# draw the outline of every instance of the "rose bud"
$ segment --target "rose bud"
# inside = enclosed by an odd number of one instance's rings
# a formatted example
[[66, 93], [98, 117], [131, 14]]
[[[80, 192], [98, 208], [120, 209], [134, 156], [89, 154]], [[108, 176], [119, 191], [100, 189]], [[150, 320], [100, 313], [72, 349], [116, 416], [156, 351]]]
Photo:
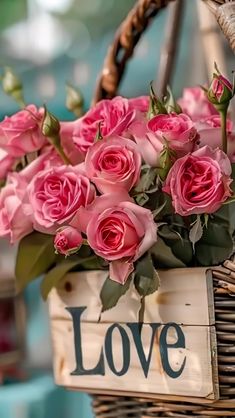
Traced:
[[234, 90], [232, 85], [229, 80], [224, 77], [219, 71], [217, 67], [215, 67], [216, 71], [217, 72], [213, 74], [213, 78], [209, 88], [207, 92], [207, 96], [210, 102], [215, 105], [226, 104], [231, 100], [234, 94]]
[[3, 91], [8, 95], [12, 97], [22, 108], [26, 106], [25, 105], [23, 94], [23, 86], [21, 81], [16, 74], [15, 75], [11, 68], [7, 67], [6, 66], [4, 73], [2, 77], [2, 83]]
[[64, 255], [67, 256], [71, 255], [77, 252], [81, 246], [83, 241], [81, 234], [76, 228], [69, 226], [65, 226], [67, 227], [60, 228], [57, 232], [54, 241], [54, 245], [56, 252]]
[[66, 105], [67, 109], [75, 114], [75, 116], [80, 117], [82, 116], [83, 112], [84, 100], [82, 95], [80, 91], [69, 84], [67, 84], [66, 87]]

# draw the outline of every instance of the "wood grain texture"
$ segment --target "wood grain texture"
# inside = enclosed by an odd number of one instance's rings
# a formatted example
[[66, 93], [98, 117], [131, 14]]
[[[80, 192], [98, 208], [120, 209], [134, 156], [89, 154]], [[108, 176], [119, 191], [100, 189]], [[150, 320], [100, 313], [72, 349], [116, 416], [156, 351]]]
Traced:
[[[212, 280], [210, 272], [206, 274], [206, 269], [202, 268], [178, 269], [160, 272], [161, 285], [158, 291], [146, 298], [146, 305], [144, 321], [141, 337], [145, 356], [148, 357], [151, 334], [151, 328], [149, 323], [153, 322], [162, 324], [156, 332], [148, 377], [144, 375], [130, 329], [126, 326], [127, 322], [138, 322], [138, 314], [140, 306], [139, 297], [133, 287], [122, 297], [118, 306], [102, 314], [100, 323], [101, 304], [99, 298], [100, 289], [107, 276], [106, 272], [97, 271], [76, 273], [69, 274], [62, 280], [58, 289], [51, 292], [49, 299], [51, 322], [52, 337], [54, 349], [54, 371], [56, 383], [71, 388], [84, 389], [89, 392], [104, 393], [134, 393], [138, 396], [149, 396], [164, 399], [183, 399], [188, 397], [209, 402], [219, 398], [218, 385], [217, 356], [213, 308], [213, 295]], [[76, 369], [73, 323], [71, 316], [65, 307], [88, 306], [82, 316], [81, 330], [83, 359], [84, 367], [88, 369], [96, 366], [101, 352], [104, 348], [105, 335], [111, 324], [120, 323], [130, 339], [130, 366], [126, 374], [122, 376], [117, 376], [110, 370], [105, 354], [105, 376], [79, 376], [70, 374]], [[173, 379], [164, 372], [159, 344], [159, 337], [165, 324], [172, 322], [180, 325], [185, 337], [185, 348], [168, 348], [168, 356], [171, 368], [177, 371], [186, 356], [185, 367], [180, 377]], [[119, 332], [114, 331], [112, 345], [114, 362], [117, 370], [122, 369], [123, 359], [123, 352], [122, 343]], [[173, 344], [177, 339], [173, 328], [168, 331], [167, 344]]]

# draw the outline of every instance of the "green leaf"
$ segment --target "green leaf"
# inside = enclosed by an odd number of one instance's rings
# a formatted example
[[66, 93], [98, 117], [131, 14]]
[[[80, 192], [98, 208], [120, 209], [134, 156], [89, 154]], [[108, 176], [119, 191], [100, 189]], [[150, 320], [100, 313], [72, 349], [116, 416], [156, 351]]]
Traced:
[[47, 274], [42, 281], [41, 286], [41, 293], [44, 300], [46, 300], [48, 296], [48, 295], [52, 288], [57, 286], [60, 280], [71, 270], [78, 266], [95, 258], [95, 256], [91, 256], [93, 257], [72, 259], [72, 257], [64, 260], [64, 261], [57, 265], [52, 269]]
[[102, 288], [100, 293], [100, 297], [102, 304], [102, 312], [103, 312], [112, 308], [116, 305], [121, 296], [122, 296], [126, 293], [129, 288], [131, 282], [132, 276], [131, 274], [124, 285], [118, 283], [112, 280], [108, 277], [105, 281]]
[[[191, 242], [189, 240], [188, 234], [188, 230], [181, 225], [177, 223], [173, 223], [170, 225], [165, 225], [158, 230], [158, 234], [170, 248], [175, 257], [186, 265], [191, 265], [193, 261], [193, 250]], [[180, 220], [177, 216], [176, 220], [180, 222]]]
[[203, 234], [203, 229], [201, 221], [201, 219], [200, 215], [197, 215], [196, 221], [193, 223], [190, 229], [189, 234], [189, 239], [191, 242], [193, 246], [193, 250], [195, 251], [195, 243], [200, 240]]
[[135, 275], [134, 282], [136, 289], [138, 292], [140, 296], [144, 297], [153, 293], [158, 289], [159, 283], [159, 277], [153, 265], [152, 259], [150, 253], [148, 253], [138, 261], [137, 260], [135, 271]]
[[28, 283], [35, 279], [39, 276], [47, 271], [54, 264], [57, 257], [55, 253], [53, 242], [53, 236], [51, 235], [42, 234], [38, 232], [34, 232], [29, 235], [23, 238], [20, 242], [18, 249], [15, 272], [16, 276], [17, 288], [20, 292]]
[[170, 247], [159, 237], [158, 238], [158, 239], [154, 246], [149, 250], [151, 253], [155, 265], [160, 268], [181, 268], [186, 266], [184, 263], [173, 254]]
[[203, 237], [201, 239], [195, 246], [195, 250], [196, 258], [200, 265], [207, 266], [216, 265], [222, 263], [223, 261], [231, 256], [233, 249], [233, 242], [232, 237], [228, 229], [225, 225], [215, 223], [210, 220], [207, 227], [204, 231]]

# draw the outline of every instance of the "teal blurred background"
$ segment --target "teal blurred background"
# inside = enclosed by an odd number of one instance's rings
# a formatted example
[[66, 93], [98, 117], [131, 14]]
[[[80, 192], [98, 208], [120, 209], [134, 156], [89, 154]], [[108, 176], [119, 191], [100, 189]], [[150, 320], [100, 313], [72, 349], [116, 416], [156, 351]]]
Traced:
[[[133, 0], [0, 0], [0, 73], [4, 66], [12, 66], [24, 82], [25, 96], [27, 103], [47, 104], [48, 108], [61, 119], [72, 119], [72, 115], [65, 109], [65, 82], [70, 82], [81, 89], [85, 99], [85, 107], [89, 106], [97, 75], [101, 68], [106, 51], [117, 27], [135, 2]], [[27, 356], [24, 363], [29, 378], [23, 383], [11, 383], [0, 387], [0, 418], [91, 418], [92, 414], [88, 396], [81, 394], [69, 392], [54, 386], [52, 374], [52, 359], [47, 309], [46, 305], [41, 301], [39, 293], [39, 284], [36, 282], [31, 284], [25, 294], [27, 313]], [[182, 32], [172, 86], [174, 93], [179, 96], [184, 86], [203, 84], [207, 81], [206, 68], [202, 56], [202, 43], [198, 30], [196, 2], [186, 0]], [[128, 96], [147, 94], [150, 81], [156, 78], [161, 47], [164, 37], [167, 11], [163, 11], [149, 29], [141, 41], [129, 66], [120, 89], [121, 94]], [[0, 91], [0, 118], [17, 111], [17, 105]], [[235, 61], [225, 41], [223, 47], [229, 71]], [[0, 243], [0, 269], [6, 254], [10, 251]], [[14, 262], [11, 257], [12, 269]]]

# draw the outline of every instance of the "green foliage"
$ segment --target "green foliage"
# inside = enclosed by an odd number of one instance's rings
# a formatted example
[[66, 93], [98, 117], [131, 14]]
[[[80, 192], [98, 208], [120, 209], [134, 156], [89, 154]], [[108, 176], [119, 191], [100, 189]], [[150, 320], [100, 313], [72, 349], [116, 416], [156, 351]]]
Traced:
[[46, 300], [48, 296], [48, 295], [52, 288], [57, 286], [60, 280], [70, 271], [76, 267], [80, 266], [91, 261], [97, 257], [95, 256], [90, 256], [86, 258], [72, 257], [71, 257], [58, 264], [47, 273], [42, 281], [41, 286], [41, 293], [44, 300]]
[[102, 312], [103, 312], [112, 308], [117, 304], [121, 296], [122, 296], [126, 293], [129, 288], [131, 282], [132, 276], [131, 274], [127, 280], [124, 285], [118, 283], [112, 280], [108, 277], [105, 281], [102, 288], [100, 293], [100, 297], [102, 304]]
[[53, 244], [53, 236], [44, 234], [38, 232], [34, 232], [29, 235], [23, 238], [20, 242], [17, 256], [15, 273], [16, 275], [17, 289], [20, 291], [33, 280], [50, 269], [56, 261], [57, 256], [56, 256]]
[[134, 281], [135, 287], [138, 292], [140, 296], [144, 297], [153, 293], [158, 289], [159, 283], [159, 277], [153, 265], [153, 262], [150, 253], [146, 253], [148, 254], [143, 257], [137, 261], [135, 271], [135, 276]]
[[216, 223], [210, 220], [206, 229], [205, 227], [202, 237], [195, 246], [195, 256], [198, 264], [204, 266], [216, 265], [223, 262], [223, 261], [231, 256], [233, 249], [233, 241], [232, 236], [227, 226], [219, 223]]

